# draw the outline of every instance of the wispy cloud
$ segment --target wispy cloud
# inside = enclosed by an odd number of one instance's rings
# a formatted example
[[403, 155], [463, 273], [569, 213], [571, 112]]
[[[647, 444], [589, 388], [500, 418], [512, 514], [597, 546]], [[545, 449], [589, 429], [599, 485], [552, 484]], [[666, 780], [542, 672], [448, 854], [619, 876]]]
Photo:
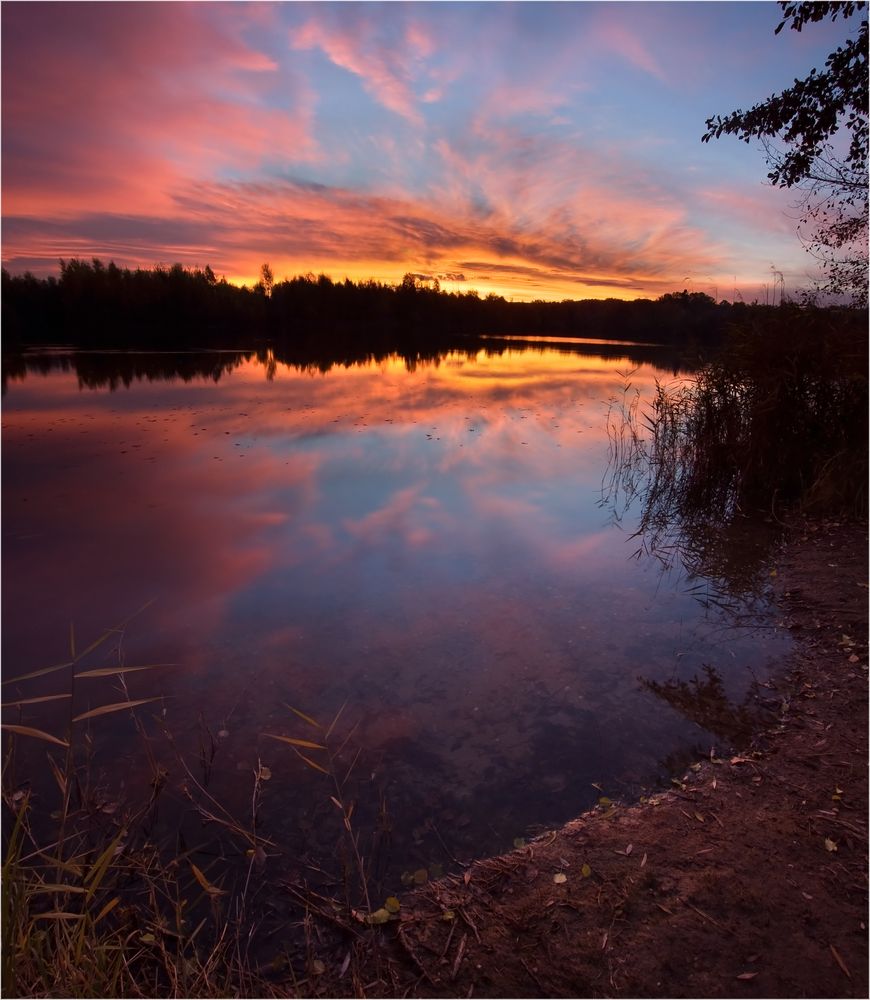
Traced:
[[686, 113], [681, 95], [688, 74], [708, 89], [690, 100], [728, 107], [717, 66], [732, 78], [741, 56], [712, 47], [721, 20], [734, 44], [746, 45], [745, 20], [763, 19], [747, 4], [738, 22], [724, 8], [633, 4], [487, 5], [51, 4], [3, 5], [3, 263], [15, 269], [51, 270], [57, 257], [100, 254], [128, 264], [209, 263], [234, 280], [251, 280], [265, 258], [282, 274], [318, 270], [341, 276], [397, 281], [404, 272], [465, 276], [464, 286], [522, 297], [657, 294], [681, 286], [686, 274], [757, 273], [772, 258], [785, 270], [805, 264], [782, 193], [763, 187], [763, 165], [755, 154], [699, 146], [704, 108]]

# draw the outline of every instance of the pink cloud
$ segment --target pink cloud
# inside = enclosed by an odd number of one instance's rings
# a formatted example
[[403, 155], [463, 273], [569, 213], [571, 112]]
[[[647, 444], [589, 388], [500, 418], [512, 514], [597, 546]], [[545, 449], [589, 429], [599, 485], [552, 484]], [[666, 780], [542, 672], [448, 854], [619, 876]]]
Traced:
[[412, 86], [413, 66], [416, 59], [430, 52], [430, 42], [420, 29], [409, 25], [405, 41], [411, 45], [389, 44], [379, 31], [381, 21], [370, 18], [365, 10], [351, 7], [343, 9], [340, 20], [318, 15], [291, 32], [291, 42], [296, 49], [318, 48], [336, 65], [360, 77], [366, 90], [386, 108], [415, 123], [421, 122]]
[[598, 50], [605, 49], [615, 54], [630, 64], [663, 82], [667, 82], [668, 76], [656, 58], [636, 33], [629, 29], [608, 10], [607, 15], [599, 21], [594, 30], [594, 48]]
[[184, 4], [30, 4], [4, 10], [3, 69], [4, 213], [57, 215], [87, 210], [145, 214], [171, 211], [171, 190], [179, 178], [230, 168], [251, 167], [276, 156], [311, 157], [316, 150], [310, 135], [310, 98], [303, 84], [284, 76], [281, 81], [291, 92], [292, 112], [266, 106], [261, 99], [277, 81], [277, 65], [267, 54], [241, 42], [238, 22], [233, 33], [219, 19], [209, 20], [210, 7]]

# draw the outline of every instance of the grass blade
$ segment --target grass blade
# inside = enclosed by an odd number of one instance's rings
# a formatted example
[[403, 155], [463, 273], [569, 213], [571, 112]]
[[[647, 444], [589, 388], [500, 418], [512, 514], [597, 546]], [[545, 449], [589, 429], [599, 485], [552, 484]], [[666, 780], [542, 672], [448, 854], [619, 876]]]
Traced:
[[174, 666], [177, 664], [169, 663], [159, 663], [147, 665], [126, 667], [116, 667], [92, 669], [75, 673], [75, 679], [102, 677], [154, 669], [162, 667]]
[[84, 879], [84, 884], [89, 886], [87, 892], [87, 898], [90, 899], [99, 887], [112, 860], [116, 855], [118, 848], [127, 832], [122, 828], [93, 865], [90, 871]]
[[60, 664], [45, 668], [2, 681], [3, 686], [35, 678], [73, 666], [73, 661], [69, 661]]
[[284, 703], [286, 707], [300, 718], [315, 728], [322, 730], [322, 726], [313, 718], [297, 709], [287, 703]]
[[347, 702], [346, 700], [339, 709], [328, 729], [325, 738], [328, 739], [334, 729], [340, 718], [346, 706]]
[[264, 733], [261, 735], [271, 738], [296, 746], [311, 749], [325, 750], [325, 746], [307, 740], [278, 735], [269, 733]]
[[28, 888], [28, 893], [32, 895], [42, 893], [67, 893], [65, 892], [83, 894], [88, 891], [81, 886], [59, 883], [42, 883], [36, 888]]
[[116, 896], [106, 903], [94, 919], [93, 923], [95, 925], [107, 915], [120, 901], [121, 897], [120, 896]]
[[29, 736], [47, 741], [66, 748], [69, 748], [69, 743], [41, 730], [30, 727], [12, 724], [3, 724], [0, 728], [22, 735]]
[[294, 748], [294, 752], [310, 767], [327, 775], [330, 776], [330, 772], [328, 770]]
[[56, 695], [44, 696], [22, 699], [12, 702], [3, 703], [0, 707], [4, 708], [17, 707], [24, 705], [33, 704], [55, 700], [66, 699], [73, 697], [71, 693], [65, 693]]
[[131, 709], [138, 706], [152, 702], [161, 700], [160, 696], [150, 698], [133, 700], [101, 706], [81, 714], [73, 718], [71, 722], [79, 722], [88, 719], [126, 709]]

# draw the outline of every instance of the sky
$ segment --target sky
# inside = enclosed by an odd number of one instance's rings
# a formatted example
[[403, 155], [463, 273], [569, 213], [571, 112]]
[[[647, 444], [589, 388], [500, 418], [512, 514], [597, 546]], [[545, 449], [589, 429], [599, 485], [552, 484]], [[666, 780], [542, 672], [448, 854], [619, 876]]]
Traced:
[[175, 263], [212, 268], [232, 282], [253, 284], [268, 261], [277, 279], [308, 273], [398, 283], [407, 272], [438, 279], [443, 290], [503, 295], [512, 300], [654, 297], [686, 288], [722, 298], [764, 301], [775, 270], [782, 273], [787, 294], [809, 286], [816, 273], [796, 234], [795, 193], [769, 187], [762, 149], [729, 136], [703, 145], [706, 118], [751, 106], [809, 73], [847, 36], [850, 22], [824, 23], [774, 36], [781, 9], [773, 2], [707, 3], [8, 3], [2, 5], [2, 263], [11, 273], [57, 274], [59, 259], [100, 257], [130, 267]]

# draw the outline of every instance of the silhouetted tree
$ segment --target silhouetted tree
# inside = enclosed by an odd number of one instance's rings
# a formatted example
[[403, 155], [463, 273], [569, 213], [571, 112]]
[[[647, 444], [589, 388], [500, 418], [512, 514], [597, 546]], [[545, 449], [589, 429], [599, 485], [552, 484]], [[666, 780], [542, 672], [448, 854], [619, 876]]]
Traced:
[[261, 284], [266, 296], [269, 297], [271, 296], [274, 284], [274, 276], [271, 268], [268, 262], [262, 264], [260, 272], [261, 274]]
[[[867, 302], [868, 173], [867, 168], [868, 121], [868, 76], [867, 65], [868, 23], [866, 17], [859, 22], [857, 36], [849, 39], [826, 58], [824, 71], [812, 70], [808, 76], [749, 110], [708, 118], [703, 143], [728, 133], [748, 142], [754, 138], [762, 140], [770, 170], [767, 177], [774, 186], [801, 189], [802, 225], [812, 232], [798, 232], [808, 250], [821, 261], [827, 272], [826, 292], [851, 294], [859, 305]], [[774, 32], [778, 34], [785, 25], [798, 32], [808, 23], [849, 18], [866, 8], [866, 2], [780, 2], [784, 17]], [[849, 134], [848, 150], [839, 155], [830, 140], [843, 126]], [[773, 145], [772, 139], [786, 144], [784, 151]]]

